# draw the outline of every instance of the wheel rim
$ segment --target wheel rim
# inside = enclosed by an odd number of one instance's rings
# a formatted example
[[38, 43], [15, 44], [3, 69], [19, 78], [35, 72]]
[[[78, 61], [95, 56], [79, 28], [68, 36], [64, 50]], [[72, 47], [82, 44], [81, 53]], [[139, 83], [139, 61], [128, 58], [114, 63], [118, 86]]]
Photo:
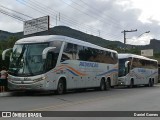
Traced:
[[63, 92], [63, 83], [59, 83], [58, 88], [58, 93], [62, 94]]
[[104, 82], [102, 82], [101, 85], [101, 90], [103, 91], [105, 88]]
[[133, 88], [133, 81], [131, 81], [130, 86], [130, 88]]
[[149, 83], [149, 87], [151, 87], [151, 83], [152, 84], [150, 79]]
[[110, 85], [108, 81], [106, 83], [106, 90], [109, 90], [110, 89]]
[[101, 88], [101, 90], [104, 90], [104, 85], [102, 85]]

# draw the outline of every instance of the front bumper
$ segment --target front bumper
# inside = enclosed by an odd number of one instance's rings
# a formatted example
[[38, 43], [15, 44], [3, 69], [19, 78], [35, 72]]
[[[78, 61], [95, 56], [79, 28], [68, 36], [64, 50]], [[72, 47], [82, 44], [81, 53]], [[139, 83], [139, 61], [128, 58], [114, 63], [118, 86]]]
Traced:
[[118, 80], [118, 86], [126, 86], [127, 84], [126, 77], [119, 77]]
[[16, 84], [12, 82], [8, 81], [8, 89], [11, 90], [45, 90], [44, 81], [40, 81], [33, 84]]

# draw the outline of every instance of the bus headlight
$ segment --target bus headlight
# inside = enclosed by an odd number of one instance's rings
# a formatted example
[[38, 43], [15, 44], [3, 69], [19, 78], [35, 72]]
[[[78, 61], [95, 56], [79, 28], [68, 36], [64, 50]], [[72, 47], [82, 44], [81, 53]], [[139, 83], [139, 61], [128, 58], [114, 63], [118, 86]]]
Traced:
[[43, 80], [47, 79], [45, 78], [47, 77], [42, 77], [35, 79], [32, 81], [37, 82]]
[[48, 77], [41, 77], [42, 80], [44, 80]]
[[12, 79], [12, 78], [8, 76], [7, 79], [9, 81], [13, 80]]

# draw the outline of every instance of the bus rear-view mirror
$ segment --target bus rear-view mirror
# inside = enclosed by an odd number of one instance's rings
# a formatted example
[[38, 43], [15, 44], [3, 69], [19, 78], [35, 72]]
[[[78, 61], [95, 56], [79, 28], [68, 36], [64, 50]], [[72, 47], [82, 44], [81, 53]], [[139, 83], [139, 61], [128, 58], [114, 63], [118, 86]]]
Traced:
[[47, 57], [48, 52], [49, 52], [55, 49], [57, 47], [48, 47], [44, 49], [42, 53], [42, 59], [46, 59]]
[[128, 67], [128, 63], [131, 61], [126, 61], [125, 64], [126, 69]]
[[4, 50], [2, 53], [2, 60], [5, 60], [6, 53], [12, 50], [12, 48], [11, 48]]

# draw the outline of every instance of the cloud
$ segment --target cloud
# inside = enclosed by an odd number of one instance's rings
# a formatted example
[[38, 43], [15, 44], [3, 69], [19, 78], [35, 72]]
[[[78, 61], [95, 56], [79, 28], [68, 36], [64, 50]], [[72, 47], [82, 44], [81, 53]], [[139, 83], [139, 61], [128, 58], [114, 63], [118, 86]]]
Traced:
[[[126, 30], [137, 29], [137, 32], [127, 33], [126, 38], [131, 40], [130, 44], [148, 44], [150, 38], [155, 38], [159, 39], [160, 35], [159, 25], [159, 21], [150, 16], [146, 19], [150, 22], [143, 22], [140, 18], [144, 11], [140, 7], [136, 7], [133, 0], [51, 0], [44, 0], [46, 1], [38, 0], [12, 0], [12, 4], [9, 4], [11, 0], [1, 0], [0, 4], [30, 16], [35, 18], [47, 15], [51, 16], [50, 21], [51, 19], [51, 26], [60, 25], [65, 25], [84, 32], [98, 36], [100, 35], [103, 38], [114, 41], [114, 40], [123, 42], [123, 35], [120, 31]], [[23, 22], [19, 22], [7, 16], [0, 14], [1, 19], [0, 20], [0, 29], [12, 32], [23, 31]], [[150, 34], [143, 36], [143, 40], [140, 42], [135, 38], [146, 31], [151, 31]], [[25, 17], [28, 21], [30, 18]]]

